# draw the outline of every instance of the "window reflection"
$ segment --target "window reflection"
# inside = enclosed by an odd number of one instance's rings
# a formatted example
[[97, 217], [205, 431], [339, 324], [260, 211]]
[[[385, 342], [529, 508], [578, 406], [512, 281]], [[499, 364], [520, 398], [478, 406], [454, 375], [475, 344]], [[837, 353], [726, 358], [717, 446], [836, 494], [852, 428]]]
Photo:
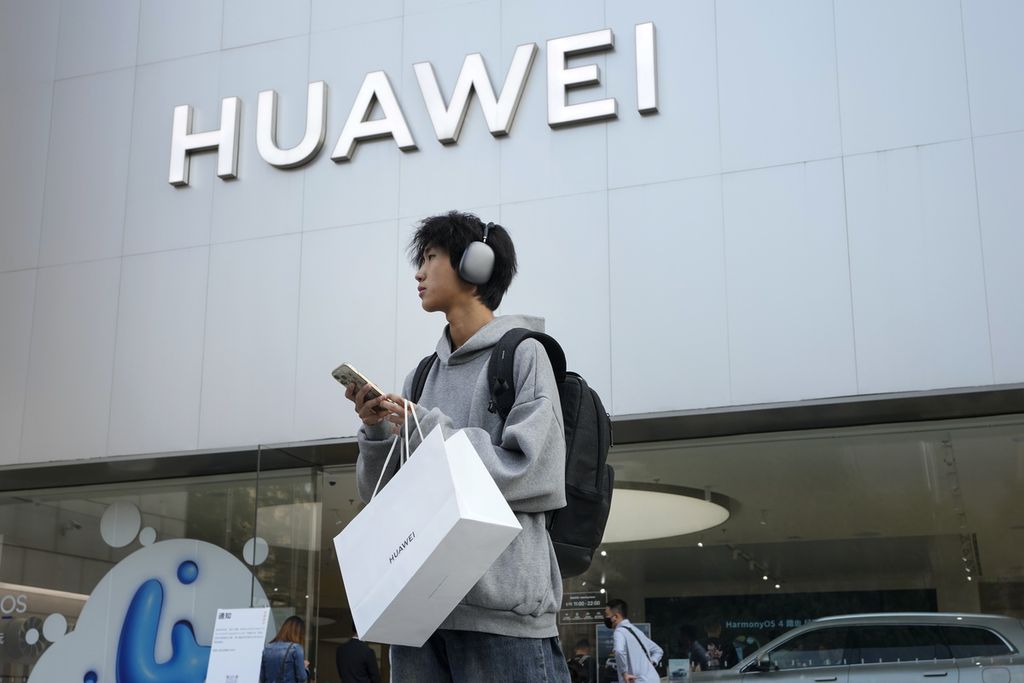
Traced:
[[848, 630], [844, 628], [829, 628], [814, 631], [795, 637], [774, 650], [770, 656], [771, 664], [779, 669], [789, 669], [809, 667], [823, 667], [845, 665], [847, 661], [845, 650], [847, 646]]
[[[603, 589], [602, 599], [619, 596], [631, 604], [631, 621], [651, 623], [652, 636], [666, 651], [670, 670], [695, 669], [710, 628], [721, 628], [713, 645], [734, 648], [740, 661], [777, 636], [812, 619], [836, 614], [906, 611], [989, 613], [1023, 617], [1024, 565], [1024, 502], [1018, 492], [1024, 488], [1024, 419], [1020, 415], [956, 421], [741, 436], [693, 441], [615, 446], [610, 457], [618, 481], [707, 489], [735, 501], [729, 521], [705, 532], [640, 542], [608, 544], [587, 574], [565, 581], [567, 599]], [[575, 610], [564, 610], [559, 630], [563, 643], [595, 639], [596, 627]], [[809, 666], [823, 655], [804, 648], [791, 657], [795, 666]], [[834, 661], [839, 649], [825, 644], [825, 659]], [[933, 642], [926, 646], [930, 657], [941, 655]]]
[[[37, 669], [37, 680], [85, 680], [89, 672], [73, 657], [59, 652], [93, 651], [102, 653], [91, 666], [114, 666], [119, 632], [128, 619], [185, 621], [193, 633], [198, 651], [206, 658], [216, 607], [270, 606], [277, 624], [291, 614], [312, 615], [318, 575], [319, 512], [315, 473], [308, 471], [188, 479], [118, 485], [19, 492], [0, 497], [0, 681], [24, 681]], [[261, 524], [266, 524], [269, 538], [255, 568], [243, 560], [243, 546], [254, 537], [262, 538]], [[172, 658], [173, 650], [168, 633], [159, 631], [149, 649], [159, 664]], [[159, 599], [145, 610], [135, 608], [133, 600], [143, 589]], [[196, 563], [198, 578], [177, 571], [184, 561]], [[316, 641], [314, 619], [309, 639]]]

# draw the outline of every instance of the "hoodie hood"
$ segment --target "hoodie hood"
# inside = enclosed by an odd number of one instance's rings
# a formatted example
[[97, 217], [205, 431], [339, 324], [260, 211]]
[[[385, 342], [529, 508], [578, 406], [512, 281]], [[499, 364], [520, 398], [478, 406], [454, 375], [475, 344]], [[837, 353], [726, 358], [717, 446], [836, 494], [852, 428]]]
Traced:
[[444, 331], [436, 347], [436, 352], [441, 362], [446, 364], [455, 365], [470, 361], [482, 352], [489, 351], [500, 339], [507, 332], [516, 328], [524, 328], [538, 332], [544, 332], [544, 319], [540, 317], [521, 315], [506, 315], [496, 317], [479, 330], [462, 346], [453, 352], [451, 346], [449, 327], [445, 327]]

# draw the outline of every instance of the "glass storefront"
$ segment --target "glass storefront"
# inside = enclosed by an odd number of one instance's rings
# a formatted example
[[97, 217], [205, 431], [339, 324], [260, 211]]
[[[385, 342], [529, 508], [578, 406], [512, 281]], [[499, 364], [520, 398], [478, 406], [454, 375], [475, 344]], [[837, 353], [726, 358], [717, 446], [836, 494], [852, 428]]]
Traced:
[[[613, 452], [618, 480], [680, 485], [721, 493], [730, 500], [731, 517], [720, 526], [685, 536], [609, 546], [586, 575], [566, 582], [566, 592], [605, 591], [605, 596], [626, 599], [632, 622], [649, 623], [652, 635], [671, 660], [690, 660], [693, 641], [729, 651], [730, 664], [788, 629], [818, 617], [849, 613], [911, 611], [980, 612], [1024, 617], [1024, 500], [1024, 420], [1014, 417], [726, 438], [691, 442], [648, 444]], [[567, 622], [563, 613], [562, 641], [568, 645], [586, 639], [600, 646], [602, 629], [593, 624]], [[611, 670], [603, 668], [606, 651], [596, 649], [604, 680], [613, 680]]]
[[[560, 633], [566, 656], [587, 647], [599, 680], [614, 680], [599, 606], [612, 597], [628, 601], [631, 621], [645, 626], [665, 651], [670, 673], [690, 666], [695, 642], [726, 665], [794, 626], [823, 615], [864, 612], [919, 611], [980, 612], [1024, 616], [1024, 416], [813, 431], [617, 446], [611, 455], [618, 482], [638, 489], [696, 491], [725, 502], [730, 518], [717, 526], [688, 534], [607, 544], [587, 574], [566, 580]], [[196, 643], [208, 643], [216, 607], [271, 605], [276, 624], [293, 613], [307, 620], [307, 653], [320, 683], [338, 683], [333, 651], [353, 633], [332, 539], [361, 509], [352, 465], [0, 494], [0, 683], [26, 680], [36, 665], [47, 666], [46, 650], [114, 652], [123, 620], [109, 615], [125, 607], [149, 579], [166, 577], [163, 610], [178, 611], [191, 625]], [[200, 579], [190, 588], [175, 580], [173, 570], [189, 558], [197, 562]], [[640, 537], [658, 508], [641, 508], [628, 511]], [[173, 654], [161, 631], [153, 648], [157, 665]], [[100, 611], [85, 609], [86, 601], [104, 605], [103, 620], [87, 624]], [[387, 679], [387, 647], [374, 647]]]
[[[316, 473], [308, 470], [61, 489], [0, 494], [0, 683], [24, 682], [36, 668], [34, 680], [89, 680], [89, 671], [126, 667], [127, 648], [117, 648], [123, 629], [153, 625], [157, 634], [148, 648], [151, 661], [134, 664], [170, 670], [180, 646], [155, 624], [187, 622], [196, 655], [193, 666], [205, 666], [212, 631], [217, 608], [271, 606], [274, 624], [295, 613], [309, 622], [310, 660], [316, 657], [315, 593], [319, 580], [318, 550], [320, 519]], [[188, 666], [179, 662], [177, 671], [188, 673]], [[192, 567], [191, 577], [181, 570]]]

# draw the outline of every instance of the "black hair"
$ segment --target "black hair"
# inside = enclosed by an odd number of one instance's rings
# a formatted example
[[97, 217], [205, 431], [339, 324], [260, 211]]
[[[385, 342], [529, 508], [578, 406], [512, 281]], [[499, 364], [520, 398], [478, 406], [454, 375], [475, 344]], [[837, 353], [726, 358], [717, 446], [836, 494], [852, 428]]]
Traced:
[[[425, 251], [432, 246], [442, 249], [448, 253], [453, 268], [457, 271], [464, 252], [471, 243], [482, 239], [485, 228], [484, 222], [474, 214], [454, 211], [429, 217], [420, 223], [408, 247], [408, 255], [413, 265], [419, 267], [423, 264]], [[499, 306], [517, 271], [517, 261], [514, 246], [508, 232], [501, 225], [491, 224], [488, 234], [487, 243], [495, 253], [494, 269], [490, 279], [485, 283], [477, 286], [477, 298], [492, 311]]]
[[624, 619], [628, 619], [628, 604], [623, 599], [612, 599], [607, 602], [607, 607], [611, 610], [620, 614]]

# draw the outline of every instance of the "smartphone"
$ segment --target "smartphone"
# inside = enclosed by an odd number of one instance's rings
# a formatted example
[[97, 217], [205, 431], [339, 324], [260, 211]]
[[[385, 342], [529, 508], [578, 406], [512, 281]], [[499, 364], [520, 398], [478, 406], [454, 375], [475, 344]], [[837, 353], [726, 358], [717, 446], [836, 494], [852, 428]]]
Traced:
[[332, 376], [340, 383], [346, 387], [352, 384], [356, 384], [356, 391], [360, 390], [363, 386], [368, 384], [370, 388], [366, 395], [367, 400], [375, 398], [384, 395], [383, 391], [360, 372], [353, 366], [348, 363], [343, 363], [332, 371]]

